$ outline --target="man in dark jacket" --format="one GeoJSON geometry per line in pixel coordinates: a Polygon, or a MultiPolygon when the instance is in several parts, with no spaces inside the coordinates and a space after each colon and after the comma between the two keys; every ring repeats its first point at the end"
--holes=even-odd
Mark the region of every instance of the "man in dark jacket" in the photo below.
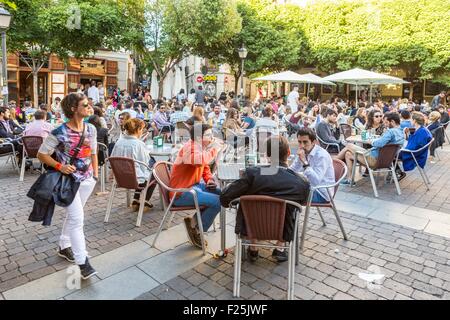
{"type": "MultiPolygon", "coordinates": [[[[306,178],[289,169],[287,159],[290,154],[289,143],[285,137],[277,137],[275,136],[268,139],[266,143],[267,156],[270,158],[272,166],[278,169],[274,174],[265,174],[264,169],[260,167],[248,167],[242,177],[225,188],[220,197],[220,202],[223,207],[228,207],[231,201],[243,195],[265,195],[292,201],[294,201],[300,204],[306,202],[309,194],[310,186],[306,178]],[[271,148],[278,146],[278,154],[271,154],[271,148]]],[[[284,241],[291,241],[294,236],[294,214],[295,207],[288,205],[286,211],[285,224],[283,234],[284,241]]],[[[236,217],[236,223],[235,232],[242,236],[246,236],[246,231],[242,212],[240,207],[236,217]]],[[[272,255],[280,262],[287,260],[287,252],[274,249],[272,255]]],[[[250,245],[248,255],[251,261],[255,261],[258,257],[258,251],[250,245]]]]}

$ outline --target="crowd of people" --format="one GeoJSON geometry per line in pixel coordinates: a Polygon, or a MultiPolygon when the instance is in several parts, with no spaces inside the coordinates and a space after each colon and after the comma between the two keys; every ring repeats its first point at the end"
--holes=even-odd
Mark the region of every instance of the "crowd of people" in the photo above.
{"type": "MultiPolygon", "coordinates": [[[[116,90],[108,97],[101,83],[92,82],[90,86],[80,86],[78,92],[67,95],[62,101],[57,98],[51,106],[43,104],[36,108],[29,102],[18,108],[13,100],[8,108],[0,107],[0,137],[12,144],[20,157],[22,153],[20,137],[28,135],[44,137],[44,142],[37,157],[48,167],[66,174],[72,174],[81,184],[74,202],[66,208],[66,216],[58,252],[60,256],[79,265],[83,279],[91,277],[96,272],[88,261],[83,230],[83,207],[90,195],[98,178],[98,166],[104,163],[106,155],[97,145],[106,144],[110,156],[130,157],[152,166],[155,162],[146,149],[145,141],[151,136],[162,135],[166,141],[182,144],[173,165],[170,178],[170,188],[193,188],[196,192],[201,211],[203,225],[199,228],[196,217],[185,217],[185,224],[191,244],[202,248],[200,232],[209,230],[222,205],[227,207],[233,199],[246,194],[256,194],[274,196],[304,204],[308,197],[310,187],[334,184],[333,158],[344,161],[349,169],[343,184],[350,184],[352,168],[355,158],[363,166],[375,167],[381,148],[391,143],[412,150],[419,149],[435,138],[435,143],[431,149],[432,158],[435,149],[443,143],[444,130],[438,130],[448,125],[449,115],[445,104],[445,94],[441,94],[430,104],[417,104],[403,99],[387,102],[377,99],[374,103],[346,101],[337,97],[323,102],[300,97],[297,86],[284,98],[273,95],[266,99],[260,98],[241,105],[232,94],[221,94],[219,98],[208,97],[201,87],[186,95],[183,89],[173,99],[153,99],[147,90],[137,88],[131,96],[125,91],[116,90]],[[268,134],[264,140],[259,142],[269,163],[280,168],[273,176],[264,175],[259,167],[248,166],[240,178],[221,191],[212,169],[217,156],[224,147],[223,140],[232,141],[231,147],[236,148],[240,137],[247,151],[251,140],[260,129],[268,134]],[[348,126],[354,134],[370,132],[367,142],[359,146],[347,142],[342,125],[348,126]],[[174,133],[180,125],[188,131],[187,141],[176,141],[174,133]],[[83,143],[76,160],[72,163],[67,162],[81,139],[83,143]],[[297,137],[298,147],[295,155],[291,155],[292,135],[297,137]],[[277,153],[272,150],[271,145],[278,145],[277,153]]],[[[143,186],[155,179],[147,167],[136,163],[136,173],[139,185],[143,186]]],[[[399,180],[403,179],[406,171],[414,169],[415,164],[408,154],[400,157],[404,165],[396,169],[399,180]]],[[[190,192],[176,195],[174,206],[192,206],[195,202],[190,192]]],[[[334,190],[317,189],[312,198],[315,203],[327,203],[334,190]]],[[[288,208],[285,226],[284,241],[292,240],[293,208],[288,208]]],[[[246,236],[245,222],[240,211],[237,216],[236,233],[246,236]]],[[[287,261],[287,253],[280,249],[274,249],[273,256],[278,262],[287,261]]],[[[152,206],[150,200],[155,187],[154,183],[145,196],[145,207],[148,211],[152,206]]],[[[258,258],[257,247],[250,246],[247,253],[252,262],[258,258]]],[[[426,151],[416,155],[419,166],[424,166],[428,156],[426,151]]],[[[139,194],[136,193],[132,205],[137,212],[139,205],[139,194]]],[[[2,144],[0,154],[9,152],[10,145],[2,144]]]]}

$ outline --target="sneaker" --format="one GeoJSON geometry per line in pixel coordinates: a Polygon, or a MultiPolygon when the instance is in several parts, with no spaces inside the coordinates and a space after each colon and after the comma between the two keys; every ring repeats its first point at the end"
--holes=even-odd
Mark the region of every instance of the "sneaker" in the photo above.
{"type": "Polygon", "coordinates": [[[345,179],[339,184],[344,185],[351,185],[351,183],[352,185],[351,180],[347,179],[345,179]]]}
{"type": "Polygon", "coordinates": [[[70,262],[75,262],[75,259],[71,247],[66,248],[64,249],[60,249],[62,248],[58,247],[58,251],[57,252],[58,256],[59,256],[65,259],[70,262]]]}
{"type": "MultiPolygon", "coordinates": [[[[202,246],[201,237],[199,232],[195,227],[195,231],[193,245],[201,249],[203,249],[202,246]]],[[[208,243],[206,239],[205,240],[205,247],[209,246],[208,245],[208,243]]]]}
{"type": "Polygon", "coordinates": [[[196,229],[193,227],[192,226],[192,218],[190,217],[186,217],[185,216],[184,221],[185,226],[189,241],[192,245],[196,245],[195,242],[196,229]]]}
{"type": "Polygon", "coordinates": [[[406,177],[406,173],[404,172],[398,172],[397,175],[397,180],[400,181],[406,177]]]}
{"type": "MultiPolygon", "coordinates": [[[[140,205],[138,201],[134,200],[133,199],[132,207],[133,211],[137,212],[139,209],[140,205]]],[[[143,212],[147,212],[150,211],[151,208],[153,208],[153,205],[150,203],[145,202],[145,203],[144,207],[143,212]]]]}
{"type": "Polygon", "coordinates": [[[247,255],[250,261],[251,262],[255,262],[259,257],[259,255],[258,250],[251,250],[250,247],[247,250],[247,255]]]}
{"type": "Polygon", "coordinates": [[[81,278],[84,280],[86,280],[93,276],[97,274],[97,272],[90,264],[88,258],[86,258],[85,263],[86,264],[79,265],[81,274],[81,278]]]}
{"type": "Polygon", "coordinates": [[[135,200],[133,200],[132,203],[132,207],[133,211],[138,211],[139,209],[139,201],[135,200]]]}
{"type": "Polygon", "coordinates": [[[277,249],[274,249],[272,253],[272,256],[279,262],[284,262],[288,260],[288,255],[286,251],[287,250],[281,251],[277,249]]]}

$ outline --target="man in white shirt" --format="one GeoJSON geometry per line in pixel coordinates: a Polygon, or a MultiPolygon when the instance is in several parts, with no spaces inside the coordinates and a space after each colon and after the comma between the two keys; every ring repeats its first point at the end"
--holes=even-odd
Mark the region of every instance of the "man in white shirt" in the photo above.
{"type": "Polygon", "coordinates": [[[92,98],[94,104],[99,103],[100,101],[100,97],[98,88],[96,86],[96,82],[93,80],[91,83],[91,85],[88,90],[88,98],[92,98]]]}
{"type": "MultiPolygon", "coordinates": [[[[331,185],[335,183],[335,174],[332,159],[329,153],[321,147],[315,143],[316,139],[316,135],[312,129],[308,128],[300,128],[297,134],[299,148],[293,163],[290,168],[294,171],[305,175],[309,181],[312,187],[323,185],[331,185]]],[[[326,187],[318,190],[313,194],[312,203],[325,203],[330,201],[330,195],[333,196],[334,192],[334,188],[328,188],[328,193],[326,187]]]]}
{"type": "Polygon", "coordinates": [[[214,133],[220,133],[222,129],[223,124],[225,121],[226,117],[224,113],[222,111],[220,104],[215,104],[214,107],[213,112],[211,112],[208,116],[208,124],[210,124],[213,128],[214,133]]]}
{"type": "Polygon", "coordinates": [[[298,93],[299,88],[298,85],[294,85],[292,90],[289,94],[287,100],[287,106],[291,107],[292,113],[296,113],[298,110],[298,105],[300,104],[299,97],[299,91],[298,93]]]}
{"type": "Polygon", "coordinates": [[[105,88],[103,87],[102,82],[98,82],[99,99],[99,103],[100,102],[104,103],[105,101],[105,88]]]}

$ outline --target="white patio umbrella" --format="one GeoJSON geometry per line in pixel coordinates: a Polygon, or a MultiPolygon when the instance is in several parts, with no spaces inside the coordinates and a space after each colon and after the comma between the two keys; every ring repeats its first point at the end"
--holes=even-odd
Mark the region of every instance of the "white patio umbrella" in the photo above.
{"type": "Polygon", "coordinates": [[[286,72],[277,73],[253,79],[253,80],[260,81],[284,82],[297,83],[303,83],[308,84],[308,95],[309,93],[309,84],[335,85],[334,83],[325,80],[313,74],[309,73],[304,75],[296,73],[292,71],[284,71],[286,72]]]}
{"type": "Polygon", "coordinates": [[[308,74],[303,74],[302,77],[303,77],[309,81],[311,81],[312,82],[308,82],[307,95],[307,97],[309,97],[310,85],[312,83],[314,84],[329,85],[335,86],[336,85],[332,82],[325,80],[322,78],[318,76],[311,73],[306,73],[308,74]]]}
{"type": "Polygon", "coordinates": [[[151,91],[151,95],[153,99],[157,99],[158,98],[158,94],[159,88],[157,78],[157,73],[155,70],[152,72],[151,81],[151,85],[150,89],[151,91]]]}
{"type": "Polygon", "coordinates": [[[370,85],[370,103],[372,99],[372,85],[389,84],[403,84],[408,82],[396,77],[391,76],[366,70],[358,68],[354,69],[350,70],[333,74],[323,78],[325,80],[336,82],[340,82],[357,86],[356,87],[356,99],[358,96],[358,85],[370,85]]]}

